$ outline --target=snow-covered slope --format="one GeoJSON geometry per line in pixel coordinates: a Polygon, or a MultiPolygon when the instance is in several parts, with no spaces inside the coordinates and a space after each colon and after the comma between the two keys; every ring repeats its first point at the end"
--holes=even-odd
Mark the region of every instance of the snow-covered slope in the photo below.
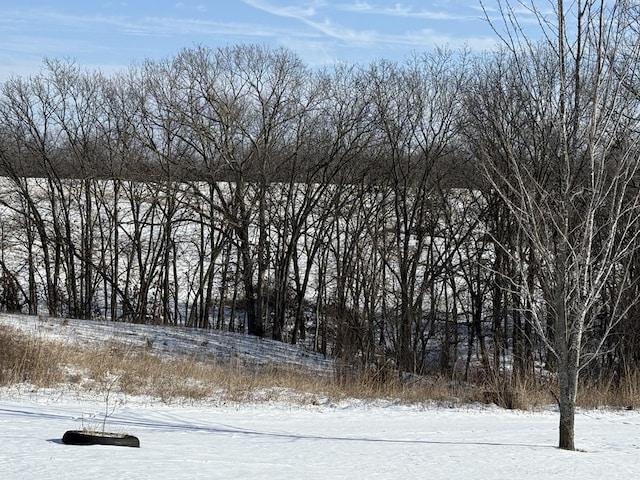
{"type": "Polygon", "coordinates": [[[9,325],[22,331],[42,338],[65,342],[71,344],[78,343],[86,345],[104,345],[107,341],[144,348],[160,353],[172,355],[187,355],[199,358],[210,358],[222,361],[239,361],[257,365],[275,364],[291,367],[300,367],[326,374],[333,372],[333,361],[321,355],[290,344],[233,333],[177,327],[146,325],[88,320],[61,319],[45,317],[17,315],[0,315],[0,325],[9,325]]]}

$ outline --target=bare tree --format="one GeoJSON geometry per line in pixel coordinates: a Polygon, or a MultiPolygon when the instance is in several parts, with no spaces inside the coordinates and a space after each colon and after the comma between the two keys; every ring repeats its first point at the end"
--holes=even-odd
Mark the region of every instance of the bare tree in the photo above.
{"type": "Polygon", "coordinates": [[[352,334],[360,328],[353,326],[361,321],[354,316],[358,308],[373,302],[364,298],[354,298],[353,292],[367,290],[362,287],[367,280],[374,283],[374,272],[364,266],[372,258],[363,252],[372,253],[366,241],[367,216],[373,215],[375,207],[366,196],[372,189],[360,185],[371,170],[369,163],[372,137],[370,99],[366,93],[367,87],[365,75],[355,66],[337,65],[331,73],[321,72],[318,79],[321,84],[322,99],[318,115],[313,117],[308,139],[313,146],[311,153],[313,160],[307,181],[313,188],[313,210],[307,213],[310,223],[304,236],[304,260],[299,256],[293,256],[294,272],[304,272],[301,280],[299,274],[295,275],[299,310],[301,286],[308,283],[311,272],[316,269],[316,295],[314,346],[325,354],[332,341],[335,354],[343,358],[360,354],[364,360],[371,357],[373,342],[366,345],[356,344],[358,335],[352,334]],[[353,265],[359,262],[367,272],[368,278],[354,274],[353,265]],[[363,248],[356,248],[359,238],[363,248]]]}
{"type": "MultiPolygon", "coordinates": [[[[50,216],[43,205],[43,191],[47,189],[43,180],[30,180],[34,176],[42,176],[51,167],[58,133],[53,116],[58,104],[50,91],[48,81],[43,74],[29,79],[14,78],[4,83],[0,113],[4,136],[3,148],[0,152],[0,160],[3,169],[12,185],[11,192],[19,197],[17,203],[13,197],[5,197],[4,201],[6,206],[24,217],[25,236],[28,240],[29,276],[29,296],[30,310],[34,312],[37,308],[38,281],[42,278],[42,294],[46,302],[47,311],[51,314],[60,314],[59,276],[60,260],[59,251],[50,239],[55,237],[50,228],[50,216]],[[34,244],[37,238],[39,245],[34,244]]],[[[47,199],[54,201],[51,196],[47,199]]]]}
{"type": "Polygon", "coordinates": [[[498,193],[519,225],[519,232],[530,252],[511,251],[515,269],[510,281],[521,297],[530,320],[556,363],[560,412],[559,447],[574,450],[574,419],[580,372],[597,357],[614,326],[626,316],[629,303],[622,301],[633,286],[629,267],[638,247],[638,216],[640,212],[640,195],[636,186],[639,166],[637,159],[638,143],[635,115],[638,105],[625,93],[624,80],[636,75],[639,57],[637,43],[624,50],[628,10],[623,2],[579,0],[568,5],[559,0],[552,15],[542,11],[532,2],[519,2],[535,15],[543,29],[544,39],[539,43],[527,38],[520,26],[509,13],[513,7],[507,2],[504,10],[507,68],[498,53],[491,68],[493,72],[476,93],[474,104],[469,107],[488,135],[478,134],[476,144],[489,185],[498,193]],[[612,280],[617,284],[614,295],[607,294],[606,286],[612,280]],[[623,79],[616,72],[625,72],[623,79]]]}
{"type": "MultiPolygon", "coordinates": [[[[443,50],[430,55],[414,58],[402,66],[381,62],[371,67],[368,80],[371,100],[374,107],[379,149],[377,155],[381,175],[374,179],[387,189],[390,212],[380,244],[386,246],[382,257],[388,272],[388,284],[394,286],[395,304],[392,308],[397,312],[393,332],[398,368],[402,371],[415,371],[423,366],[423,357],[418,355],[418,347],[428,332],[426,319],[433,303],[428,298],[431,284],[437,282],[456,249],[454,243],[447,244],[453,249],[433,255],[435,243],[439,243],[441,217],[447,209],[445,197],[439,189],[443,185],[450,188],[445,179],[454,172],[448,162],[454,157],[457,120],[462,103],[460,101],[465,71],[460,66],[464,60],[456,54],[443,50]]],[[[462,240],[467,233],[458,231],[454,238],[462,240]]]]}
{"type": "Polygon", "coordinates": [[[147,62],[141,72],[140,95],[138,101],[141,107],[141,115],[137,123],[137,136],[143,148],[141,156],[148,169],[146,186],[150,188],[152,201],[142,202],[150,207],[152,223],[145,224],[158,239],[153,246],[154,252],[149,251],[152,261],[149,272],[156,298],[148,301],[156,311],[151,314],[162,323],[177,323],[180,317],[178,297],[181,283],[177,279],[178,273],[177,264],[178,250],[182,242],[177,238],[180,224],[184,222],[184,189],[181,184],[190,159],[191,148],[183,139],[185,135],[185,112],[189,99],[189,85],[182,83],[180,63],[169,59],[156,62],[147,62]]]}
{"type": "Polygon", "coordinates": [[[120,282],[123,263],[123,243],[120,236],[127,229],[122,220],[124,198],[122,193],[126,188],[127,178],[131,179],[140,154],[136,137],[136,128],[140,105],[136,100],[138,93],[132,78],[135,74],[130,71],[131,75],[123,74],[104,80],[101,90],[103,111],[97,118],[100,141],[101,170],[104,177],[100,183],[101,193],[96,196],[96,206],[98,218],[98,256],[93,269],[102,280],[102,294],[104,305],[104,316],[113,320],[119,319],[124,311],[131,312],[135,310],[131,303],[131,298],[120,282]]]}
{"type": "MultiPolygon", "coordinates": [[[[295,157],[300,133],[299,122],[308,99],[303,92],[309,81],[307,69],[297,57],[285,49],[274,51],[258,46],[236,46],[213,51],[203,48],[183,51],[179,60],[186,70],[191,93],[186,102],[188,113],[186,120],[190,130],[182,137],[190,146],[203,167],[195,172],[202,173],[212,190],[215,208],[227,224],[232,235],[227,240],[232,241],[241,261],[238,272],[242,275],[248,330],[251,335],[264,336],[267,313],[267,297],[266,278],[269,271],[269,234],[270,228],[269,193],[272,182],[276,181],[290,154],[295,157]]],[[[276,327],[273,334],[278,338],[280,334],[276,327]]]]}
{"type": "Polygon", "coordinates": [[[104,86],[102,75],[84,71],[75,65],[47,59],[46,64],[49,74],[49,83],[61,103],[53,113],[60,132],[59,147],[67,157],[50,170],[49,176],[56,190],[51,194],[58,198],[60,207],[60,226],[56,228],[62,241],[62,249],[65,254],[67,300],[69,304],[69,312],[72,316],[89,318],[93,315],[96,280],[94,273],[94,236],[96,228],[95,202],[100,161],[99,154],[99,117],[102,113],[100,89],[104,86]]]}

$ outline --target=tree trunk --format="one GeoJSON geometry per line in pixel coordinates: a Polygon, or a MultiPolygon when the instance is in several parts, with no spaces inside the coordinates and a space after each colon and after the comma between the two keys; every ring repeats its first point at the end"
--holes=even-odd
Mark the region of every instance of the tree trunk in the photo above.
{"type": "Polygon", "coordinates": [[[576,403],[577,383],[577,370],[573,369],[566,369],[562,368],[559,375],[560,381],[559,409],[560,411],[559,436],[559,448],[566,450],[575,450],[574,428],[576,403]]]}
{"type": "Polygon", "coordinates": [[[559,434],[559,448],[566,450],[575,450],[574,433],[574,425],[579,369],[578,369],[580,345],[580,338],[576,331],[574,323],[570,321],[569,316],[565,309],[566,289],[566,283],[565,271],[561,268],[565,263],[566,253],[563,248],[558,248],[559,253],[556,284],[555,313],[554,317],[557,336],[556,347],[558,367],[559,391],[559,397],[558,401],[560,413],[559,434]]]}

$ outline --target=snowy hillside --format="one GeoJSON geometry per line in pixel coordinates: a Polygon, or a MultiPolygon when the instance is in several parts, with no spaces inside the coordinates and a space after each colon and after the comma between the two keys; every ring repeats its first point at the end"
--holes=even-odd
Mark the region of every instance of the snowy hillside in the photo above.
{"type": "Polygon", "coordinates": [[[325,374],[333,372],[333,361],[319,354],[285,343],[238,334],[209,330],[203,330],[89,320],[60,319],[45,317],[18,315],[0,315],[0,325],[8,325],[26,333],[36,335],[41,338],[64,342],[69,344],[100,345],[110,342],[144,348],[161,354],[182,355],[204,359],[209,358],[224,362],[240,362],[258,366],[272,364],[290,367],[299,367],[325,374]]]}

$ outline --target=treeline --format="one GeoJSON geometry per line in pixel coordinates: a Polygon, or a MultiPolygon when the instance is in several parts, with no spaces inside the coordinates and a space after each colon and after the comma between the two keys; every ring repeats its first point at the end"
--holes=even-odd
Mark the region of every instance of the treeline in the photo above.
{"type": "MultiPolygon", "coordinates": [[[[566,186],[562,138],[584,132],[580,116],[582,90],[561,92],[557,57],[542,43],[524,52],[501,51],[480,56],[444,50],[415,56],[400,64],[381,60],[367,65],[341,65],[325,70],[311,69],[289,50],[243,45],[217,49],[194,47],[162,61],[149,61],[112,76],[82,69],[72,63],[47,59],[39,76],[7,79],[0,93],[0,291],[0,306],[8,311],[240,331],[294,343],[304,342],[351,365],[422,373],[435,370],[451,376],[479,364],[488,375],[507,370],[521,376],[534,375],[538,366],[551,367],[550,347],[539,334],[540,320],[553,330],[543,265],[524,223],[499,187],[525,178],[514,169],[523,168],[538,180],[526,187],[537,200],[566,186]],[[576,115],[575,132],[563,131],[557,115],[576,115]],[[561,95],[572,97],[570,111],[559,111],[561,95]]],[[[640,265],[635,254],[633,262],[613,261],[615,272],[592,301],[598,319],[580,341],[606,346],[590,367],[594,375],[624,375],[638,366],[640,331],[635,286],[640,265]],[[621,291],[626,308],[606,309],[621,291]]],[[[637,157],[638,124],[630,115],[598,153],[584,150],[582,167],[571,164],[572,180],[577,186],[590,177],[589,155],[605,155],[613,168],[620,158],[637,157]]],[[[640,106],[631,88],[612,92],[622,115],[640,106]]],[[[591,246],[593,251],[607,247],[596,233],[591,246]]],[[[593,217],[596,232],[602,209],[593,217]]]]}

